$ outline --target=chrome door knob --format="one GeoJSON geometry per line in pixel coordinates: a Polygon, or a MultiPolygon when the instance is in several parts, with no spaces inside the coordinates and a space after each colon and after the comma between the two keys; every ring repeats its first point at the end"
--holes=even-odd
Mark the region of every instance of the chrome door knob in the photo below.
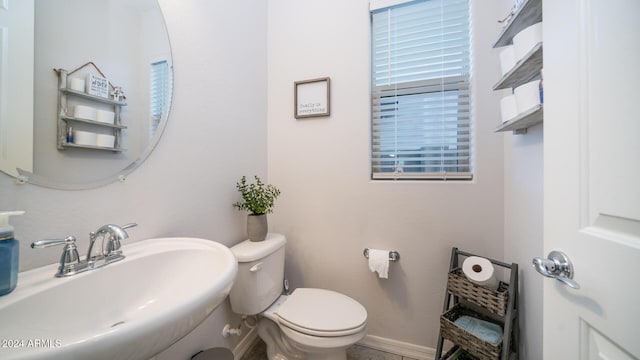
{"type": "Polygon", "coordinates": [[[536,256],[532,261],[534,269],[545,277],[554,278],[575,289],[580,289],[580,285],[575,281],[573,279],[573,266],[567,255],[559,251],[551,251],[549,254],[547,260],[536,256]]]}

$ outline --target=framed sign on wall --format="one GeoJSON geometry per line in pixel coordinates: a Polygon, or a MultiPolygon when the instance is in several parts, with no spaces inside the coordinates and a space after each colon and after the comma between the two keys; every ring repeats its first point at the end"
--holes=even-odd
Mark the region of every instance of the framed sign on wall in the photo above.
{"type": "Polygon", "coordinates": [[[315,117],[330,116],[330,78],[327,77],[308,80],[298,81],[294,82],[294,115],[296,119],[315,117]]]}
{"type": "Polygon", "coordinates": [[[109,82],[106,78],[92,74],[87,74],[86,80],[87,88],[86,86],[87,93],[92,95],[99,96],[105,98],[109,98],[109,82]]]}

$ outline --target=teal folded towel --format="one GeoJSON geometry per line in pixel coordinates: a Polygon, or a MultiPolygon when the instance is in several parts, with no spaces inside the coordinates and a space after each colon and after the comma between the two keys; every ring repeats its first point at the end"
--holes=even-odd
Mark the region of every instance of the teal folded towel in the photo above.
{"type": "Polygon", "coordinates": [[[454,321],[456,325],[483,340],[495,345],[499,343],[502,338],[502,330],[500,326],[496,324],[465,315],[460,317],[454,321]]]}

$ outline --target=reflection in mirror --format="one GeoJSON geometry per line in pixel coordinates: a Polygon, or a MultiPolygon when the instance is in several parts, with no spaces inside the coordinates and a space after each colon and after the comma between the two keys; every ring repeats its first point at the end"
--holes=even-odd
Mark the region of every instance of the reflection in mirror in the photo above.
{"type": "Polygon", "coordinates": [[[34,33],[34,0],[14,1],[10,3],[6,1],[0,5],[0,169],[13,176],[18,176],[17,167],[30,171],[33,169],[33,69],[34,55],[33,51],[34,33]]]}
{"type": "MultiPolygon", "coordinates": [[[[160,137],[166,123],[172,95],[172,59],[167,32],[157,0],[18,0],[17,2],[34,1],[34,14],[33,129],[33,169],[22,168],[29,182],[49,187],[67,189],[83,189],[107,184],[132,171],[148,156],[160,137]],[[75,106],[83,106],[106,111],[114,111],[114,106],[67,94],[59,111],[58,75],[53,69],[79,70],[69,75],[68,82],[86,79],[88,74],[99,75],[92,66],[81,67],[88,62],[93,62],[113,86],[122,87],[127,105],[120,108],[123,130],[90,122],[73,120],[75,106]],[[84,132],[108,135],[120,131],[120,146],[124,151],[108,151],[89,146],[83,147],[58,147],[58,112],[73,119],[62,121],[64,127],[84,132]]],[[[1,169],[11,175],[16,175],[11,169],[1,169]]],[[[9,89],[18,85],[11,83],[9,89]]]]}

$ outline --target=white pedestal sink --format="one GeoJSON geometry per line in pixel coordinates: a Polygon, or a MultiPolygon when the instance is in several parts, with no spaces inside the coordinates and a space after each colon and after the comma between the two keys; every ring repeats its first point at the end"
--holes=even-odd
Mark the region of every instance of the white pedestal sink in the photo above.
{"type": "Polygon", "coordinates": [[[125,259],[107,266],[65,278],[55,278],[56,264],[20,273],[17,288],[11,293],[0,298],[0,359],[83,359],[135,359],[146,360],[167,348],[199,325],[228,295],[237,274],[237,262],[229,248],[217,242],[194,238],[160,238],[147,240],[123,246],[125,259]]]}

